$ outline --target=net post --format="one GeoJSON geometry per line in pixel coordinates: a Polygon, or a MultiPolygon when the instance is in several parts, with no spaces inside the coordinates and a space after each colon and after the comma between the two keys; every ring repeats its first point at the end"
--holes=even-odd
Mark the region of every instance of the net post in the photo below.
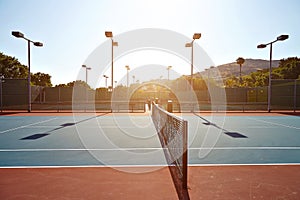
{"type": "Polygon", "coordinates": [[[183,153],[182,157],[183,161],[183,189],[187,190],[188,188],[187,184],[188,170],[188,156],[187,139],[187,121],[183,121],[183,132],[182,136],[183,142],[183,153]]]}

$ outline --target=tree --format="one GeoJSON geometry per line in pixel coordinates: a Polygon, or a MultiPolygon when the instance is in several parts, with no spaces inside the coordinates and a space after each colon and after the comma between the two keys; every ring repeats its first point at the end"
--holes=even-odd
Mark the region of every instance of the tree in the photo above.
{"type": "MultiPolygon", "coordinates": [[[[4,54],[0,52],[0,76],[6,78],[10,78],[14,79],[19,78],[24,78],[24,79],[28,77],[28,67],[24,65],[23,65],[14,57],[9,56],[4,54]]],[[[39,72],[35,74],[31,74],[31,84],[34,85],[43,86],[47,86],[51,87],[52,86],[51,81],[51,75],[39,72]]]]}
{"type": "MultiPolygon", "coordinates": [[[[277,68],[273,68],[272,73],[272,79],[299,79],[300,77],[300,58],[295,57],[291,57],[289,58],[280,60],[279,65],[277,68]]],[[[240,85],[243,87],[259,87],[268,86],[269,76],[269,69],[263,69],[257,71],[241,77],[243,83],[240,85]]],[[[229,77],[225,82],[225,86],[228,87],[236,87],[237,85],[236,78],[232,77],[229,77]]],[[[242,59],[240,59],[239,63],[242,63],[242,59]]]]}
{"type": "Polygon", "coordinates": [[[239,63],[240,69],[240,84],[242,84],[242,81],[241,70],[243,63],[244,65],[245,59],[241,57],[238,57],[236,61],[237,63],[238,65],[239,63]]]}
{"type": "Polygon", "coordinates": [[[31,74],[31,83],[34,85],[40,86],[51,87],[52,85],[51,80],[51,76],[48,74],[43,73],[39,72],[38,72],[34,74],[31,74]]]}
{"type": "Polygon", "coordinates": [[[92,88],[84,81],[80,80],[75,80],[77,81],[73,81],[66,84],[61,84],[54,86],[57,87],[74,87],[75,85],[78,86],[82,87],[86,87],[90,89],[92,88]]]}
{"type": "Polygon", "coordinates": [[[24,65],[23,65],[14,57],[8,56],[0,52],[0,75],[4,77],[5,78],[27,78],[28,72],[28,67],[24,65]]]}
{"type": "Polygon", "coordinates": [[[289,58],[280,60],[279,67],[273,70],[273,74],[275,74],[275,78],[274,76],[273,79],[296,79],[299,77],[300,73],[300,59],[296,57],[291,57],[289,58]]]}
{"type": "Polygon", "coordinates": [[[57,84],[59,85],[55,85],[55,87],[69,87],[65,84],[57,84]]]}
{"type": "Polygon", "coordinates": [[[228,78],[225,80],[225,86],[231,88],[237,87],[240,86],[238,82],[238,79],[234,76],[232,76],[228,78]]]}

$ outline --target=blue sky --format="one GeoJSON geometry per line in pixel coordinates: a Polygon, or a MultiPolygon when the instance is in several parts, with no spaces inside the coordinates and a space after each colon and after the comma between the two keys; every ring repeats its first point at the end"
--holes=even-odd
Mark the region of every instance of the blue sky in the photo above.
{"type": "MultiPolygon", "coordinates": [[[[159,28],[172,30],[190,37],[196,32],[202,33],[201,39],[196,41],[207,53],[216,65],[234,62],[237,57],[269,59],[269,49],[260,50],[255,47],[259,44],[272,41],[282,34],[289,34],[290,38],[284,42],[276,43],[273,48],[273,59],[279,59],[294,56],[300,56],[300,28],[299,24],[300,14],[300,1],[296,0],[166,0],[106,0],[88,0],[84,1],[74,0],[50,0],[46,1],[34,0],[0,0],[0,52],[18,58],[20,62],[27,65],[27,51],[25,42],[11,36],[11,31],[18,30],[22,32],[30,39],[43,42],[45,47],[32,47],[31,64],[32,72],[40,71],[52,75],[52,84],[67,83],[76,79],[78,72],[91,52],[107,39],[103,33],[107,30],[112,30],[115,35],[136,29],[145,28],[159,28]]],[[[126,69],[121,72],[126,74],[126,69]]]]}

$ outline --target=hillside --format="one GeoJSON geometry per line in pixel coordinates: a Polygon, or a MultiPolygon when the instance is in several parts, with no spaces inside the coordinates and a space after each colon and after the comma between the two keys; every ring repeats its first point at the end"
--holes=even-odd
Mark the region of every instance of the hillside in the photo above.
{"type": "MultiPolygon", "coordinates": [[[[268,60],[254,59],[245,59],[245,63],[242,66],[242,75],[246,75],[251,73],[260,69],[264,69],[269,68],[269,62],[268,60]]],[[[240,68],[238,64],[236,62],[232,62],[232,63],[225,64],[217,66],[217,68],[219,71],[222,77],[228,77],[233,75],[235,76],[239,76],[239,72],[240,68]]],[[[279,63],[279,60],[273,60],[272,63],[272,67],[278,67],[279,63]]],[[[200,72],[201,75],[207,76],[208,71],[204,72],[200,72]]],[[[216,69],[209,69],[210,72],[209,73],[213,75],[216,73],[212,72],[216,69]]]]}

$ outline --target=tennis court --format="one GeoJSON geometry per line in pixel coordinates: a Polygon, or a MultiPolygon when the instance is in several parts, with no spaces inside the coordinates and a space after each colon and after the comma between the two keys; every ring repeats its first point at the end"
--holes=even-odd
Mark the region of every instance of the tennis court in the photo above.
{"type": "MultiPolygon", "coordinates": [[[[130,114],[98,113],[67,115],[54,114],[40,115],[39,113],[26,116],[19,114],[4,115],[0,116],[0,161],[1,185],[0,198],[25,199],[37,195],[37,199],[42,199],[59,193],[62,197],[74,199],[114,199],[117,192],[124,199],[138,199],[142,193],[144,200],[148,198],[145,194],[149,193],[149,199],[173,199],[177,197],[169,172],[166,168],[167,164],[162,148],[150,115],[146,113],[130,114]],[[48,185],[48,189],[41,189],[22,186],[17,180],[23,180],[24,184],[36,177],[41,178],[39,185],[48,185]],[[89,181],[90,186],[78,188],[77,179],[89,181]],[[34,170],[45,170],[34,174],[34,170]],[[84,197],[79,193],[90,193],[84,197]],[[98,188],[97,193],[89,190],[98,188]],[[59,190],[56,180],[61,183],[59,190]],[[65,180],[63,176],[68,176],[70,180],[65,180]],[[70,186],[72,181],[72,193],[70,186]]],[[[179,116],[188,121],[188,186],[191,199],[271,199],[300,199],[300,194],[300,122],[300,118],[296,115],[260,113],[227,114],[223,113],[210,114],[196,113],[192,114],[183,114],[179,116]]]]}

